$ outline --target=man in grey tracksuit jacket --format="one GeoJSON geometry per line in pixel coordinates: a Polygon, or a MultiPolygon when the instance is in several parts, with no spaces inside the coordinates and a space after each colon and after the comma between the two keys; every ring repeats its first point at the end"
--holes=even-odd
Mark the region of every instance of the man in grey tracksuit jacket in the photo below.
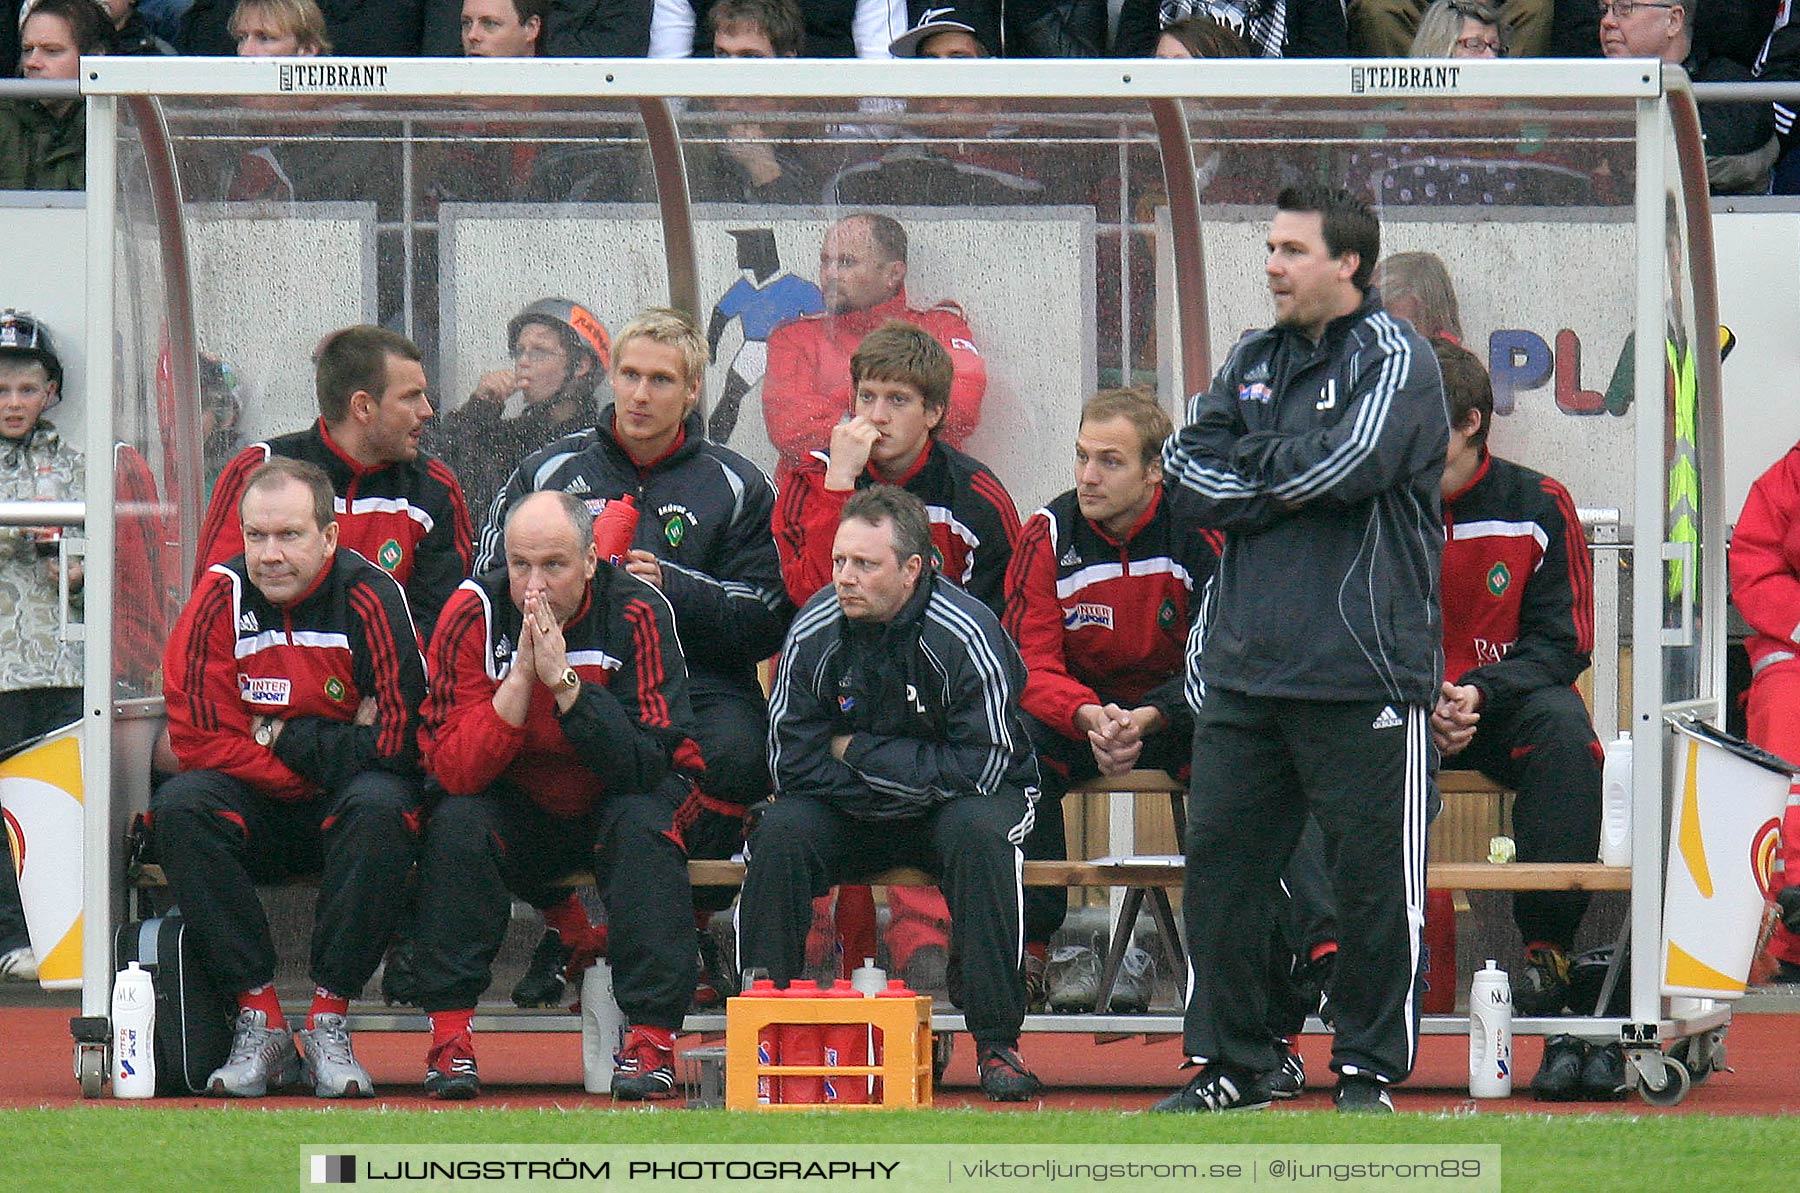
{"type": "Polygon", "coordinates": [[[1448,423],[1436,357],[1410,325],[1386,313],[1367,280],[1379,251],[1379,228],[1366,206],[1342,191],[1284,191],[1271,229],[1267,271],[1279,322],[1240,341],[1209,389],[1193,398],[1186,426],[1165,449],[1164,466],[1175,500],[1227,535],[1210,622],[1192,679],[1203,694],[1196,732],[1184,903],[1193,975],[1184,1032],[1187,1052],[1209,1063],[1163,1110],[1223,1110],[1267,1103],[1266,1074],[1276,1066],[1260,977],[1275,885],[1311,810],[1325,833],[1339,915],[1340,949],[1332,998],[1337,1020],[1333,1059],[1340,1109],[1391,1110],[1385,1087],[1408,1076],[1415,1054],[1418,1014],[1413,985],[1423,919],[1427,793],[1432,759],[1427,722],[1442,672],[1438,577],[1442,538],[1438,485],[1447,446],[1448,423]]]}

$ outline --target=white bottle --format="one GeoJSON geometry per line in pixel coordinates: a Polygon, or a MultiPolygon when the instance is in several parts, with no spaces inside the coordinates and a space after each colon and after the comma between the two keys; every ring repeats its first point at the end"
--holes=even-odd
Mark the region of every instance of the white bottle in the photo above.
{"type": "Polygon", "coordinates": [[[1498,969],[1495,961],[1490,959],[1484,968],[1474,974],[1470,995],[1469,1016],[1470,1095],[1479,1098],[1507,1098],[1512,1094],[1512,1001],[1508,974],[1498,969]]]}
{"type": "Polygon", "coordinates": [[[155,995],[150,973],[133,961],[116,975],[112,995],[112,1091],[116,1098],[147,1099],[154,1096],[156,1082],[153,1039],[155,1012],[155,995]]]}
{"type": "Polygon", "coordinates": [[[851,986],[866,997],[873,997],[886,991],[887,985],[887,976],[886,971],[875,966],[873,958],[865,958],[864,965],[852,971],[850,979],[851,986]]]}
{"type": "Polygon", "coordinates": [[[1607,743],[1604,749],[1602,819],[1598,860],[1605,865],[1625,866],[1631,863],[1632,810],[1632,739],[1630,733],[1620,733],[1616,740],[1607,743]]]}
{"type": "Polygon", "coordinates": [[[591,1093],[607,1093],[611,1091],[615,1054],[622,1048],[626,1026],[623,1014],[614,997],[612,971],[607,959],[601,958],[584,973],[581,992],[584,1088],[591,1093]]]}

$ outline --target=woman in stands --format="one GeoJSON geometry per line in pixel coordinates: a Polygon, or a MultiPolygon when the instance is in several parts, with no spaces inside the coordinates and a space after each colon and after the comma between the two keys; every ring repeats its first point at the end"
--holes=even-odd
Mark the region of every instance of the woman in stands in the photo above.
{"type": "Polygon", "coordinates": [[[1207,14],[1197,14],[1175,22],[1161,31],[1154,56],[1160,59],[1206,59],[1256,56],[1255,52],[1239,33],[1207,14]]]}
{"type": "Polygon", "coordinates": [[[315,0],[240,0],[231,16],[229,28],[240,57],[312,56],[329,55],[332,50],[323,13],[315,0]]]}
{"type": "Polygon", "coordinates": [[[1421,18],[1410,49],[1410,56],[1417,58],[1498,58],[1508,56],[1508,33],[1496,9],[1478,0],[1435,0],[1421,18]]]}

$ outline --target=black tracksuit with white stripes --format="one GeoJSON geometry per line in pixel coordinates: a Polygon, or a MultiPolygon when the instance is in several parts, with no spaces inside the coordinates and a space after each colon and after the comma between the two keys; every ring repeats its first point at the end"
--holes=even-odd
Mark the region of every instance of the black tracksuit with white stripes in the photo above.
{"type": "Polygon", "coordinates": [[[1024,1016],[1021,845],[1032,824],[1038,772],[1018,701],[1027,675],[1019,654],[990,610],[961,588],[928,572],[891,622],[865,623],[845,618],[832,589],[819,592],[796,617],[783,649],[770,706],[770,763],[777,793],[756,821],[739,912],[740,961],[784,983],[802,970],[811,898],[892,865],[914,865],[936,873],[951,911],[951,949],[963,962],[967,1025],[978,1043],[1013,1046],[1024,1016]],[[831,740],[849,734],[842,762],[832,756],[831,740]]]}
{"type": "Polygon", "coordinates": [[[1264,990],[1272,897],[1310,809],[1325,833],[1339,912],[1334,1070],[1397,1082],[1408,1076],[1415,1056],[1418,1016],[1414,987],[1423,918],[1427,788],[1434,759],[1426,724],[1442,671],[1438,581],[1442,537],[1438,489],[1449,434],[1441,378],[1430,346],[1409,325],[1387,314],[1371,290],[1356,311],[1328,323],[1318,344],[1283,326],[1246,335],[1211,385],[1191,401],[1187,426],[1165,447],[1164,468],[1178,505],[1226,535],[1211,619],[1196,666],[1201,705],[1196,721],[1184,908],[1189,933],[1190,985],[1184,1041],[1190,1054],[1251,1070],[1275,1068],[1264,990]]]}

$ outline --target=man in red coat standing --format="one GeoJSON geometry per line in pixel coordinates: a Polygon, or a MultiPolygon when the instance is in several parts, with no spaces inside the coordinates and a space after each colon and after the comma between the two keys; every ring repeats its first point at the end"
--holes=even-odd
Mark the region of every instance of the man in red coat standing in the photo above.
{"type": "Polygon", "coordinates": [[[959,306],[947,301],[922,310],[909,307],[905,291],[908,245],[905,229],[890,216],[859,212],[840,221],[827,232],[821,251],[818,281],[825,309],[777,327],[769,336],[767,370],[763,386],[763,409],[769,440],[779,453],[778,484],[812,452],[827,447],[833,426],[851,405],[850,358],[867,334],[891,319],[900,319],[928,330],[951,355],[955,371],[950,403],[938,435],[953,447],[960,447],[977,425],[987,381],[985,365],[959,306]]]}

